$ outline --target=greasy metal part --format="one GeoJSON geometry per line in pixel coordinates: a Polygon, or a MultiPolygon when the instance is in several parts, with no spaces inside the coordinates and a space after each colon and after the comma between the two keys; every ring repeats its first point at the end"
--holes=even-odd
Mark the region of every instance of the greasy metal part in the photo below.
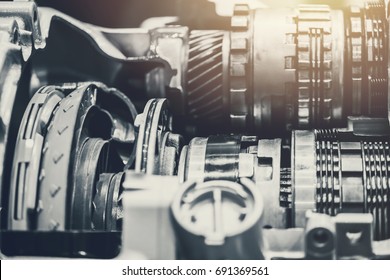
{"type": "Polygon", "coordinates": [[[216,180],[199,183],[188,184],[177,193],[172,204],[172,212],[175,231],[179,244],[179,258],[192,259],[259,259],[263,257],[261,251],[261,233],[263,205],[262,196],[252,181],[243,177],[238,184],[231,181],[216,180]]]}

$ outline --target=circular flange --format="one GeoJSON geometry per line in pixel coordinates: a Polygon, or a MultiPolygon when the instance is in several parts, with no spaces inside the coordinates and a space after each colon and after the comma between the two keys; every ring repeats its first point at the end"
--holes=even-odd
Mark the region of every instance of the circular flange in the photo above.
{"type": "Polygon", "coordinates": [[[100,230],[113,231],[121,229],[122,225],[121,224],[123,216],[122,194],[123,190],[122,187],[122,183],[124,179],[124,174],[125,173],[121,172],[116,174],[100,174],[99,180],[97,184],[95,196],[93,200],[93,206],[92,221],[94,230],[100,230]]]}
{"type": "Polygon", "coordinates": [[[172,123],[171,116],[168,109],[168,104],[166,99],[150,99],[146,105],[143,113],[137,116],[135,125],[139,128],[137,140],[135,168],[136,172],[140,172],[148,174],[153,174],[158,171],[159,163],[159,157],[161,153],[161,142],[162,144],[164,134],[172,130],[172,123]]]}

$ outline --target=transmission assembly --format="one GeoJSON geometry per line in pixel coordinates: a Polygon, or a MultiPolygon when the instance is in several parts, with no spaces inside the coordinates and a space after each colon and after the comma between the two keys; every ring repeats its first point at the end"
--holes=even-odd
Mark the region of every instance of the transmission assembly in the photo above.
{"type": "MultiPolygon", "coordinates": [[[[29,1],[0,2],[0,121],[1,258],[32,257],[147,259],[390,259],[390,182],[389,29],[387,5],[384,1],[341,1],[335,6],[324,1],[315,4],[299,3],[280,5],[259,1],[239,1],[227,15],[217,13],[194,22],[190,16],[147,18],[139,28],[108,28],[83,22],[55,9],[41,6],[29,1]]],[[[218,11],[224,10],[221,1],[205,1],[218,11]]]]}

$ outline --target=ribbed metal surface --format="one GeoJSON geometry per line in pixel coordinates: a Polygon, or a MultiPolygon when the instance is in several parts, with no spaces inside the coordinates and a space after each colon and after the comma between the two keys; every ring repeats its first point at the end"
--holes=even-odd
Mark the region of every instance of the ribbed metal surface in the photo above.
{"type": "Polygon", "coordinates": [[[385,13],[384,2],[382,1],[369,1],[366,6],[365,21],[365,39],[367,55],[368,75],[368,113],[373,116],[381,116],[386,115],[387,109],[387,103],[383,101],[387,100],[388,82],[388,73],[387,75],[388,59],[387,39],[386,26],[387,22],[385,13]]]}
{"type": "Polygon", "coordinates": [[[331,118],[330,111],[331,102],[327,97],[332,90],[332,20],[330,7],[325,5],[301,5],[297,19],[298,23],[297,47],[298,65],[298,125],[302,128],[306,128],[312,125],[321,125],[331,118]]]}
{"type": "Polygon", "coordinates": [[[364,194],[365,200],[364,211],[372,214],[374,219],[373,223],[375,231],[374,232],[374,236],[375,240],[382,240],[390,237],[390,229],[388,219],[390,207],[388,202],[390,198],[389,187],[390,159],[390,147],[388,142],[362,142],[362,150],[364,173],[364,194]]]}
{"type": "Polygon", "coordinates": [[[385,7],[385,1],[383,0],[376,0],[372,1],[366,1],[366,3],[367,7],[372,8],[376,8],[384,11],[385,7]]]}
{"type": "Polygon", "coordinates": [[[390,199],[390,184],[389,180],[390,168],[390,146],[389,142],[378,139],[378,141],[360,141],[352,135],[343,135],[333,130],[316,130],[316,172],[317,176],[316,191],[316,211],[330,215],[335,215],[342,212],[352,212],[371,213],[373,217],[374,240],[383,240],[390,237],[390,225],[388,221],[390,209],[389,201],[390,199]]]}
{"type": "Polygon", "coordinates": [[[317,212],[324,213],[331,215],[336,215],[341,209],[341,199],[340,197],[341,193],[340,146],[339,142],[336,139],[336,135],[333,131],[322,130],[324,131],[317,132],[316,151],[317,184],[316,200],[317,206],[317,212]]]}
{"type": "Polygon", "coordinates": [[[196,121],[205,120],[215,122],[221,121],[224,115],[223,112],[223,45],[224,31],[207,31],[195,30],[190,33],[189,50],[188,73],[187,77],[188,79],[187,85],[188,93],[188,114],[196,121]]]}
{"type": "Polygon", "coordinates": [[[280,171],[280,206],[287,208],[291,208],[292,200],[292,183],[291,172],[291,168],[282,168],[280,171]]]}

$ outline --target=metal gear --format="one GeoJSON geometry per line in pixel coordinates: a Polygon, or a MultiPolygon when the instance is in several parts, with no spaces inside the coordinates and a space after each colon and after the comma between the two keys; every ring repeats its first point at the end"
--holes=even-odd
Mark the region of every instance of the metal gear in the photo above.
{"type": "Polygon", "coordinates": [[[227,71],[226,67],[225,48],[227,32],[219,31],[213,31],[195,30],[190,32],[189,45],[189,53],[187,79],[188,109],[192,119],[198,123],[206,120],[212,122],[220,123],[224,121],[226,100],[224,100],[225,83],[224,78],[224,72],[227,71]]]}
{"type": "Polygon", "coordinates": [[[236,5],[234,8],[234,14],[231,20],[231,26],[232,30],[231,34],[230,57],[230,91],[229,95],[230,113],[230,119],[233,130],[238,131],[243,131],[245,127],[247,127],[252,112],[250,98],[251,86],[251,76],[252,74],[250,64],[251,66],[251,26],[251,13],[248,5],[236,5]]]}

